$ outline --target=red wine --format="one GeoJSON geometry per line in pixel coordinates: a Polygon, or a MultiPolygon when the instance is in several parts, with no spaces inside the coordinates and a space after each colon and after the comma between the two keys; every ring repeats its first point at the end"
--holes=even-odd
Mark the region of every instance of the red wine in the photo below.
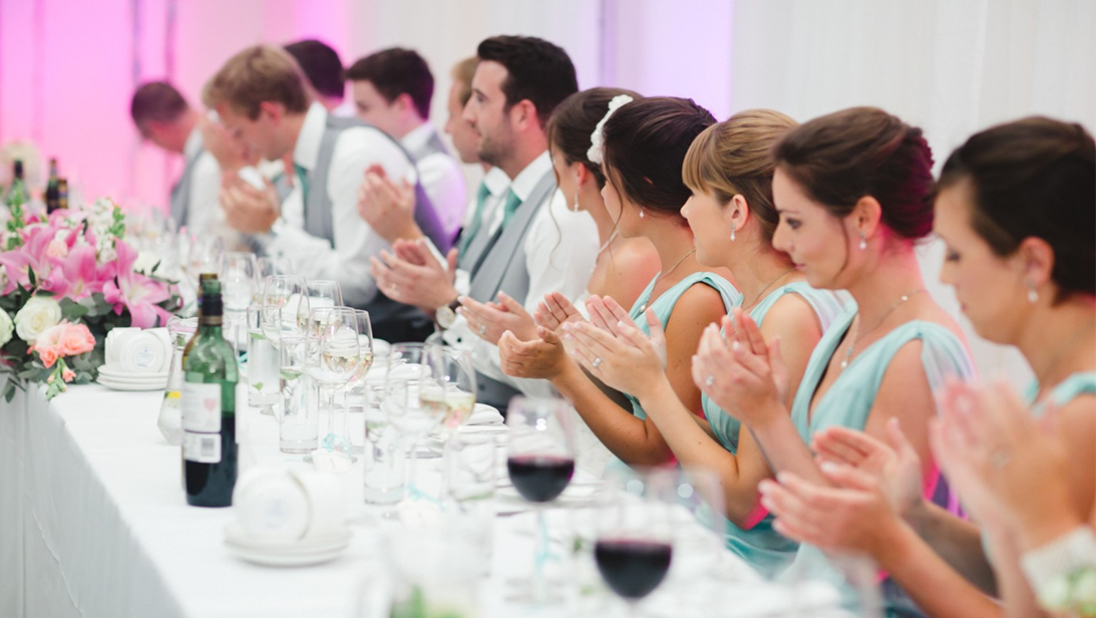
{"type": "Polygon", "coordinates": [[[559,496],[567,486],[574,472],[574,460],[559,457],[539,456],[517,456],[508,458],[507,464],[510,478],[517,491],[527,500],[534,502],[548,502],[559,496]]]}
{"type": "Polygon", "coordinates": [[[595,543],[595,557],[599,571],[606,582],[618,595],[630,599],[638,599],[644,597],[654,590],[662,581],[667,573],[671,562],[672,548],[670,544],[647,541],[631,540],[606,540],[595,543]]]}

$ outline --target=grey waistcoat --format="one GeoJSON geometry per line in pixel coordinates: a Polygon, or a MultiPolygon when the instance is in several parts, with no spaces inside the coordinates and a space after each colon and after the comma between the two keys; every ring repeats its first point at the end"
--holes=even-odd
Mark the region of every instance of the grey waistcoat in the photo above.
{"type": "MultiPolygon", "coordinates": [[[[524,248],[524,244],[534,219],[541,208],[548,208],[549,197],[557,188],[553,171],[549,170],[537,183],[527,198],[515,211],[510,222],[501,231],[489,232],[490,225],[482,225],[457,265],[470,273],[470,297],[481,302],[494,301],[499,291],[503,291],[519,303],[524,304],[529,290],[529,279],[524,248]]],[[[521,393],[508,385],[478,373],[477,378],[478,389],[477,400],[504,410],[511,398],[521,393]]]]}
{"type": "MultiPolygon", "coordinates": [[[[309,174],[309,199],[304,205],[304,230],[311,235],[326,239],[329,243],[334,244],[332,201],[327,191],[327,181],[336,142],[343,131],[353,127],[365,127],[382,135],[398,147],[410,161],[415,161],[400,144],[379,130],[357,119],[337,117],[329,115],[321,142],[316,166],[309,174]]],[[[371,321],[379,336],[385,329],[384,324],[389,321],[412,320],[419,322],[429,322],[430,318],[415,308],[397,303],[378,291],[374,299],[362,308],[370,312],[371,321]]],[[[451,242],[423,189],[421,183],[417,182],[415,188],[416,198],[415,221],[426,236],[430,238],[443,253],[449,250],[451,242]]]]}
{"type": "Polygon", "coordinates": [[[192,176],[198,160],[205,153],[204,144],[199,136],[199,147],[193,156],[186,158],[182,174],[176,183],[172,188],[170,198],[170,214],[176,225],[176,229],[186,225],[186,220],[189,213],[191,186],[192,176]]]}
{"type": "Polygon", "coordinates": [[[416,161],[433,154],[443,154],[448,155],[448,151],[440,137],[436,132],[432,132],[431,139],[420,147],[410,152],[416,161]]]}

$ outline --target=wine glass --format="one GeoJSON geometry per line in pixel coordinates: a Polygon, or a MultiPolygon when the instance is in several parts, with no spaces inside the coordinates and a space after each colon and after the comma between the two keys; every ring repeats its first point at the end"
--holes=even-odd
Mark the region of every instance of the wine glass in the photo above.
{"type": "MultiPolygon", "coordinates": [[[[344,402],[345,409],[344,413],[345,429],[346,435],[352,435],[349,428],[352,392],[362,395],[365,377],[372,366],[374,361],[373,348],[373,338],[370,318],[368,311],[353,309],[348,309],[357,321],[357,330],[359,338],[359,349],[358,366],[346,386],[344,402]]],[[[364,443],[360,446],[355,445],[351,439],[350,444],[352,452],[356,454],[364,453],[364,443]]]]}
{"type": "Polygon", "coordinates": [[[199,278],[202,274],[218,272],[222,256],[224,252],[224,240],[218,235],[210,234],[203,236],[196,236],[186,235],[185,252],[185,259],[183,263],[183,269],[186,276],[187,288],[194,291],[194,298],[200,296],[199,278]]]}
{"type": "Polygon", "coordinates": [[[302,329],[306,327],[308,318],[311,310],[323,307],[343,307],[341,288],[337,282],[330,280],[308,280],[304,290],[304,296],[308,300],[302,301],[298,309],[297,316],[302,329]]]}
{"type": "Polygon", "coordinates": [[[298,327],[297,315],[302,305],[307,309],[307,298],[304,294],[307,281],[302,277],[287,275],[274,275],[264,279],[262,303],[262,331],[273,344],[277,345],[283,335],[303,336],[304,331],[298,327]]]}
{"type": "Polygon", "coordinates": [[[383,408],[390,422],[410,445],[408,472],[407,493],[416,499],[425,497],[415,485],[416,463],[420,441],[443,420],[447,411],[443,393],[438,395],[439,385],[428,378],[431,365],[438,362],[427,359],[431,355],[441,354],[440,346],[417,343],[401,343],[393,346],[388,358],[383,408]]]}
{"type": "Polygon", "coordinates": [[[604,581],[628,606],[627,615],[635,615],[637,604],[661,584],[669,571],[673,555],[672,492],[675,485],[669,476],[660,474],[658,470],[642,471],[629,469],[615,471],[610,476],[608,490],[610,497],[599,518],[598,533],[594,551],[595,562],[604,581]]]}
{"type": "Polygon", "coordinates": [[[427,355],[429,379],[439,387],[432,392],[443,396],[446,409],[446,413],[441,425],[443,439],[447,438],[469,419],[474,409],[477,386],[476,375],[468,355],[463,351],[448,347],[442,347],[439,354],[427,355]]]}
{"type": "Polygon", "coordinates": [[[227,252],[222,255],[218,270],[218,275],[222,285],[222,295],[224,306],[224,321],[230,332],[233,345],[241,354],[246,348],[246,310],[251,301],[255,285],[256,258],[254,254],[241,252],[227,252]]]}
{"type": "Polygon", "coordinates": [[[329,451],[338,450],[350,456],[349,432],[339,432],[336,416],[335,391],[347,384],[360,365],[360,326],[353,309],[340,307],[325,307],[312,310],[309,317],[311,342],[306,368],[310,376],[319,386],[328,410],[328,432],[321,444],[329,451]]]}
{"type": "Polygon", "coordinates": [[[270,256],[264,256],[256,258],[256,263],[255,278],[259,283],[253,291],[253,304],[260,305],[262,304],[263,289],[268,278],[277,275],[287,274],[281,266],[281,262],[278,258],[270,256]]]}
{"type": "Polygon", "coordinates": [[[544,567],[550,556],[544,505],[554,500],[566,489],[574,473],[575,461],[573,418],[570,406],[562,399],[515,397],[509,405],[506,423],[510,430],[510,437],[507,449],[507,467],[511,483],[522,497],[538,506],[538,549],[534,558],[534,573],[528,585],[528,599],[537,605],[552,601],[545,580],[544,567]]]}

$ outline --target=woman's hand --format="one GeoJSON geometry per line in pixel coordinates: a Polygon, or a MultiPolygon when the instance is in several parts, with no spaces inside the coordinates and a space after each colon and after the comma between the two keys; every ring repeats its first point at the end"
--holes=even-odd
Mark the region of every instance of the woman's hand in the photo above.
{"type": "Polygon", "coordinates": [[[891,418],[887,425],[887,445],[863,432],[843,427],[833,427],[818,433],[813,437],[812,446],[820,461],[846,465],[865,473],[876,479],[896,512],[903,515],[924,503],[921,463],[915,450],[902,431],[897,418],[891,418]]]}
{"type": "Polygon", "coordinates": [[[822,474],[835,486],[829,487],[808,482],[793,473],[785,472],[778,474],[779,483],[764,479],[758,487],[762,495],[761,504],[776,516],[774,528],[783,535],[795,540],[815,545],[825,550],[864,553],[877,557],[893,545],[892,540],[904,524],[892,508],[891,501],[881,488],[879,479],[871,474],[846,465],[826,462],[821,465],[822,474]]]}
{"type": "Polygon", "coordinates": [[[514,299],[502,292],[498,292],[498,303],[481,303],[466,296],[459,299],[462,305],[457,311],[465,317],[471,330],[487,342],[497,345],[502,334],[508,331],[522,341],[530,341],[537,337],[535,324],[531,315],[514,299]]]}
{"type": "Polygon", "coordinates": [[[527,341],[522,341],[510,332],[503,332],[498,341],[501,369],[507,375],[520,378],[554,379],[563,373],[571,362],[560,339],[555,333],[543,327],[537,327],[537,337],[527,341]]]}
{"type": "MultiPolygon", "coordinates": [[[[666,361],[666,346],[662,324],[652,310],[647,310],[646,317],[651,333],[650,338],[632,324],[617,320],[612,331],[594,326],[590,323],[564,324],[565,339],[574,342],[573,355],[585,369],[610,387],[642,399],[649,389],[657,385],[665,379],[666,361]]],[[[610,309],[601,304],[599,308],[603,313],[590,312],[592,319],[596,314],[604,324],[604,316],[613,316],[610,309]]]]}
{"type": "Polygon", "coordinates": [[[779,350],[779,338],[775,338],[771,344],[766,344],[755,322],[739,308],[735,308],[733,321],[726,317],[722,320],[723,332],[730,333],[729,344],[715,324],[709,325],[702,335],[697,353],[693,358],[693,379],[700,390],[725,411],[746,424],[760,424],[772,418],[774,414],[786,412],[783,405],[787,376],[779,350]]]}
{"type": "Polygon", "coordinates": [[[568,299],[559,292],[552,292],[545,295],[544,300],[540,302],[533,316],[536,325],[543,327],[558,333],[563,324],[585,321],[585,319],[568,299]]]}

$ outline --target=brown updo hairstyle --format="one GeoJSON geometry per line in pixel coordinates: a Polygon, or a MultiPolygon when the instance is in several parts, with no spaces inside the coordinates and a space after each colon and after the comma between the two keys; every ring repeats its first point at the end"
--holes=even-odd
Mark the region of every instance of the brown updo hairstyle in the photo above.
{"type": "Polygon", "coordinates": [[[626,198],[645,209],[655,212],[680,216],[680,209],[692,194],[682,179],[682,166],[690,145],[703,130],[716,122],[710,112],[690,99],[671,97],[650,97],[634,101],[617,109],[604,126],[604,167],[610,183],[626,198]]]}
{"type": "Polygon", "coordinates": [[[996,126],[973,135],[950,155],[943,167],[937,191],[965,183],[970,190],[972,227],[999,257],[1011,256],[1026,237],[1043,238],[1054,250],[1054,262],[1051,276],[1059,290],[1055,303],[1074,293],[1096,295],[1096,147],[1092,136],[1079,124],[1067,123],[1044,117],[1030,117],[996,126]]]}
{"type": "Polygon", "coordinates": [[[772,154],[773,145],[798,124],[792,118],[780,112],[766,109],[754,109],[743,111],[704,130],[692,144],[686,155],[682,170],[683,181],[693,192],[710,193],[722,204],[727,205],[735,195],[743,195],[752,215],[756,216],[766,242],[771,241],[779,219],[772,197],[772,180],[774,169],[772,154]]]}
{"type": "Polygon", "coordinates": [[[597,125],[608,111],[609,102],[618,95],[627,95],[639,100],[642,96],[631,90],[616,88],[596,87],[572,94],[557,106],[548,122],[546,130],[551,150],[561,153],[566,164],[580,163],[592,173],[599,189],[604,187],[606,181],[600,166],[591,162],[588,157],[588,151],[591,146],[591,136],[597,125]]]}
{"type": "Polygon", "coordinates": [[[859,199],[872,196],[881,206],[883,224],[899,236],[913,240],[924,238],[931,232],[933,220],[932,187],[932,154],[921,130],[878,108],[856,107],[829,114],[809,121],[790,131],[775,147],[773,153],[776,167],[787,173],[812,200],[824,206],[835,216],[844,217],[851,213],[859,199]]]}

